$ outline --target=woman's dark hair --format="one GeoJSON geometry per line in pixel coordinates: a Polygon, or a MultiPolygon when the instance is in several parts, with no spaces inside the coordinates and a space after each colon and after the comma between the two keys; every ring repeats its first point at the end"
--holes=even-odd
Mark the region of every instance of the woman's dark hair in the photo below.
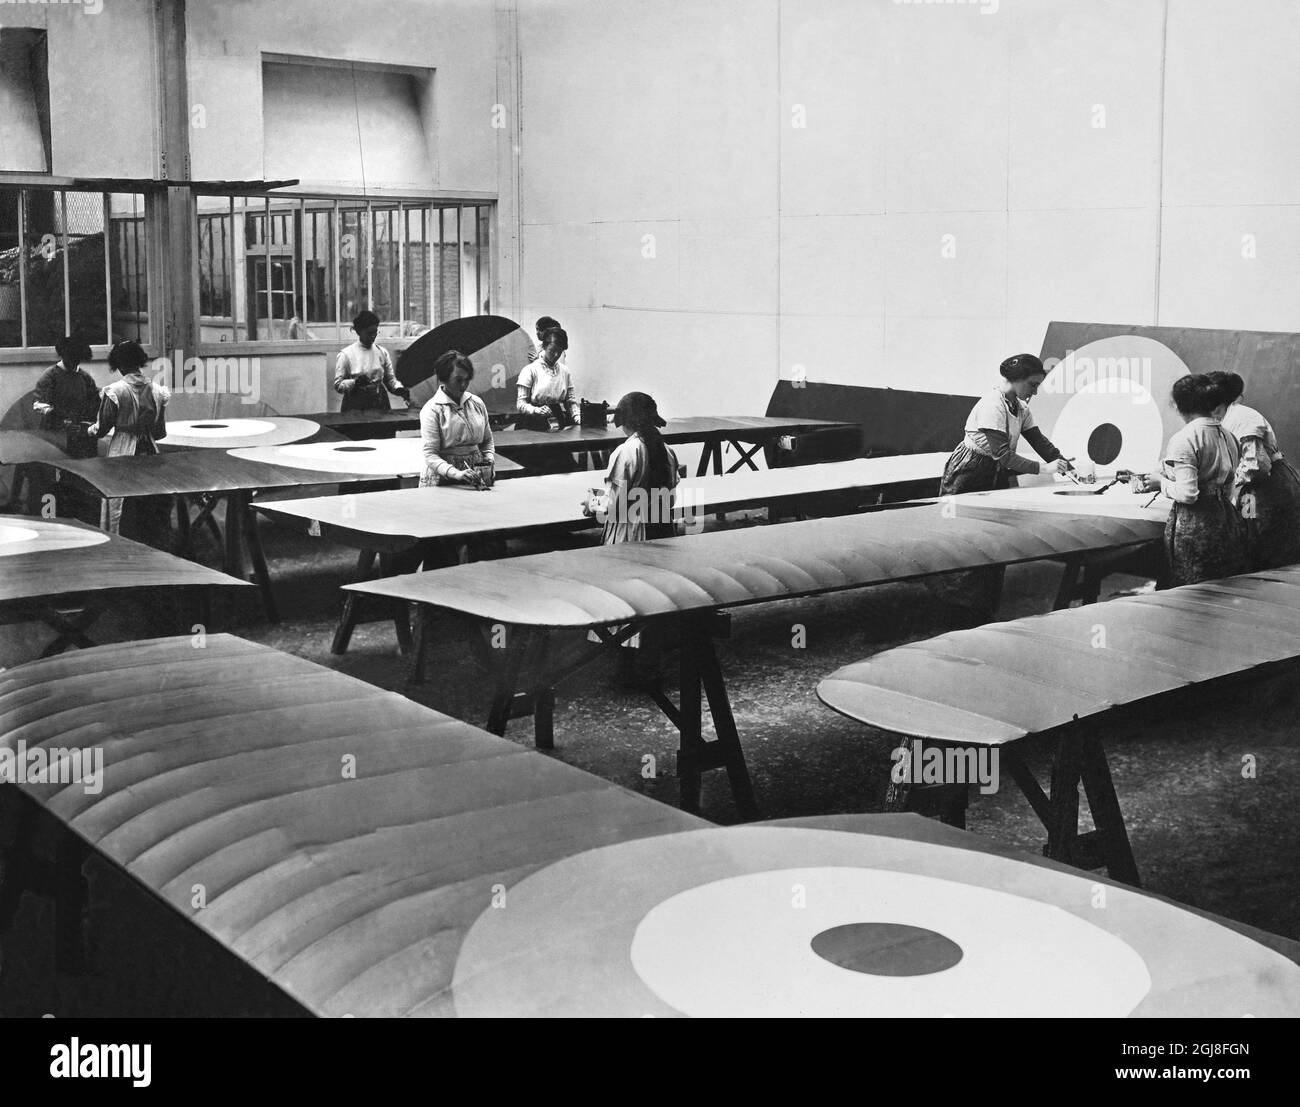
{"type": "Polygon", "coordinates": [[[615,410],[615,422],[633,433],[639,435],[647,446],[648,459],[647,488],[666,488],[671,486],[672,477],[670,456],[660,430],[661,418],[658,413],[655,401],[646,393],[634,392],[626,395],[620,400],[615,410]]]}
{"type": "Polygon", "coordinates": [[[474,373],[474,367],[470,358],[456,350],[449,350],[438,357],[434,364],[434,370],[437,380],[441,383],[446,383],[457,367],[462,367],[468,370],[471,379],[474,373]]]}
{"type": "Polygon", "coordinates": [[[1221,391],[1225,402],[1230,403],[1241,397],[1244,392],[1244,380],[1239,374],[1221,371],[1215,371],[1206,375],[1221,391]]]}
{"type": "Polygon", "coordinates": [[[560,328],[561,325],[558,320],[548,316],[542,316],[536,322],[536,330],[538,334],[544,336],[547,331],[554,328],[560,328]]]}
{"type": "Polygon", "coordinates": [[[352,328],[358,332],[374,327],[378,327],[381,321],[378,315],[374,312],[370,310],[363,310],[355,316],[352,322],[352,328]]]}
{"type": "Polygon", "coordinates": [[[1026,353],[1014,355],[1004,360],[999,367],[999,371],[1003,378],[1011,382],[1019,382],[1035,375],[1046,375],[1046,371],[1041,360],[1035,355],[1026,353]]]}
{"type": "Polygon", "coordinates": [[[90,345],[78,336],[70,335],[61,338],[55,342],[54,349],[61,359],[74,359],[80,363],[93,360],[93,355],[90,345]]]}
{"type": "Polygon", "coordinates": [[[1184,416],[1191,415],[1208,416],[1212,414],[1215,408],[1225,402],[1225,392],[1207,374],[1188,374],[1178,379],[1172,387],[1171,393],[1173,402],[1178,411],[1184,416]]]}
{"type": "Polygon", "coordinates": [[[559,341],[559,347],[562,352],[568,349],[568,342],[567,333],[561,328],[556,326],[547,329],[542,333],[541,340],[543,348],[547,346],[553,339],[559,341]]]}
{"type": "Polygon", "coordinates": [[[140,369],[149,363],[150,359],[139,343],[133,340],[126,340],[117,343],[109,350],[108,361],[110,368],[124,374],[140,369]]]}

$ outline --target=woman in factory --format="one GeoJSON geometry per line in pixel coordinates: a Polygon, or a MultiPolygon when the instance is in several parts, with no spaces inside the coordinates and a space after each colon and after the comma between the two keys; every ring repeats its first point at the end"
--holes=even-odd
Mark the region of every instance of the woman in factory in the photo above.
{"type": "Polygon", "coordinates": [[[1241,455],[1236,438],[1224,428],[1219,417],[1227,403],[1227,393],[1206,374],[1188,374],[1173,383],[1172,400],[1185,425],[1169,439],[1160,475],[1133,475],[1134,489],[1139,492],[1160,491],[1173,502],[1165,529],[1166,575],[1160,584],[1166,588],[1222,578],[1246,571],[1247,561],[1244,530],[1231,496],[1241,455]]]}
{"type": "Polygon", "coordinates": [[[1034,423],[1028,404],[1046,378],[1046,371],[1040,359],[1031,354],[1018,354],[1003,361],[998,369],[1003,381],[975,405],[967,418],[963,440],[952,453],[945,467],[939,494],[948,495],[1009,487],[1011,477],[1016,474],[1038,474],[1042,469],[1040,463],[1016,453],[1022,437],[1046,463],[1053,464],[1057,472],[1063,474],[1074,468],[1034,423]]]}
{"type": "Polygon", "coordinates": [[[1222,427],[1237,440],[1241,456],[1236,470],[1239,511],[1243,521],[1250,567],[1254,570],[1273,568],[1300,563],[1300,477],[1281,451],[1271,423],[1255,409],[1243,404],[1244,380],[1237,373],[1215,372],[1207,375],[1220,388],[1227,403],[1222,419],[1222,427]]]}

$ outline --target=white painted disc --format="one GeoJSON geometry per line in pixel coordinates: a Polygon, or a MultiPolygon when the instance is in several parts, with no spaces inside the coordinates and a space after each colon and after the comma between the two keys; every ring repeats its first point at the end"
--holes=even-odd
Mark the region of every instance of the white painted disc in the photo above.
{"type": "Polygon", "coordinates": [[[1050,1017],[1068,1009],[1074,1017],[1126,1017],[1146,995],[1152,983],[1142,958],[1122,940],[1057,907],[988,888],[900,872],[862,868],[826,867],[753,873],[687,889],[653,908],[636,929],[631,949],[633,967],[649,988],[671,1007],[693,1017],[1050,1017]],[[844,968],[815,953],[812,941],[825,931],[864,923],[889,923],[928,930],[961,948],[960,960],[949,967],[913,975],[881,975],[844,968]]]}
{"type": "MultiPolygon", "coordinates": [[[[423,469],[422,441],[416,437],[357,441],[327,442],[296,444],[259,450],[255,458],[282,466],[340,473],[354,473],[383,476],[418,475],[423,469]]],[[[252,456],[241,451],[237,456],[252,456]]]]}
{"type": "Polygon", "coordinates": [[[70,549],[98,545],[108,541],[109,536],[101,531],[70,526],[52,522],[41,521],[38,528],[0,522],[0,557],[15,556],[65,549],[70,549]]]}
{"type": "Polygon", "coordinates": [[[168,421],[168,437],[229,439],[252,438],[268,434],[278,430],[275,423],[258,419],[233,419],[214,418],[189,421],[168,421]]]}

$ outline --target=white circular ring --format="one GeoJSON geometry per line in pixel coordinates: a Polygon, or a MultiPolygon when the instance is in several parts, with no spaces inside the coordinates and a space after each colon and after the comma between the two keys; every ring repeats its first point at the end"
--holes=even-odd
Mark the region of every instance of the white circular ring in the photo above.
{"type": "Polygon", "coordinates": [[[842,866],[759,872],[716,881],[686,890],[654,906],[637,926],[630,951],[633,967],[643,982],[668,1005],[693,1017],[1052,1017],[1065,1010],[1078,1017],[1126,1017],[1150,991],[1151,979],[1143,958],[1122,939],[1055,906],[988,888],[895,871],[842,866]],[[933,974],[895,977],[866,974],[837,966],[812,951],[812,938],[833,927],[862,922],[894,923],[929,929],[956,943],[964,954],[957,964],[933,974]]]}
{"type": "Polygon", "coordinates": [[[256,437],[274,432],[277,428],[275,423],[263,420],[242,418],[228,419],[214,417],[210,419],[168,422],[168,435],[190,438],[224,438],[228,439],[256,437]]]}

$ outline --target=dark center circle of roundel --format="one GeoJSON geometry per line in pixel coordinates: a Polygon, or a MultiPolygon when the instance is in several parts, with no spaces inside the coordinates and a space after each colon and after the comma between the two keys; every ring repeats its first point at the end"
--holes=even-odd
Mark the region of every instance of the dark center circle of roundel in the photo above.
{"type": "Polygon", "coordinates": [[[957,964],[964,957],[961,947],[941,934],[924,928],[904,924],[861,922],[833,927],[814,936],[811,942],[812,950],[825,960],[847,970],[871,975],[897,977],[926,975],[941,972],[957,964]]]}
{"type": "Polygon", "coordinates": [[[368,446],[353,445],[349,446],[335,446],[335,452],[373,452],[376,447],[368,446]]]}
{"type": "Polygon", "coordinates": [[[1094,429],[1088,440],[1087,451],[1089,457],[1095,464],[1108,465],[1120,455],[1124,437],[1118,427],[1110,423],[1103,423],[1094,429]]]}
{"type": "Polygon", "coordinates": [[[192,423],[192,429],[200,429],[204,430],[209,429],[229,429],[229,425],[221,423],[192,423]]]}

